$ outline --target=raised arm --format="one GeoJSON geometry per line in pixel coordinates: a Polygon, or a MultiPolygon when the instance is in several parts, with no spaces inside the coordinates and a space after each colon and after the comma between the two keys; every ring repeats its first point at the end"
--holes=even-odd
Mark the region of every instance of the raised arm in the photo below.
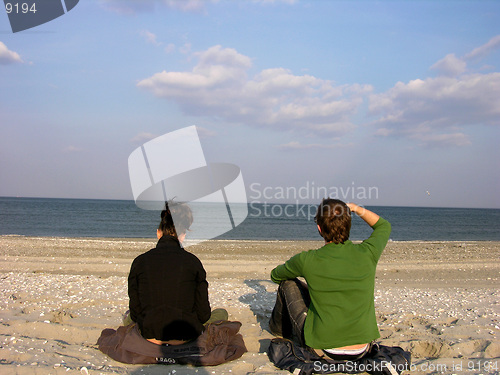
{"type": "Polygon", "coordinates": [[[376,224],[380,217],[375,213],[369,210],[354,203],[347,203],[347,206],[350,208],[351,212],[355,213],[367,223],[371,227],[376,224]]]}

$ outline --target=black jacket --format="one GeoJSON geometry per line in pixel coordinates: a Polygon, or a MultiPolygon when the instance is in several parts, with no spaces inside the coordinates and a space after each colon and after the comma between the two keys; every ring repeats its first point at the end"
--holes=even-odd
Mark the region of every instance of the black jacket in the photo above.
{"type": "Polygon", "coordinates": [[[181,247],[177,238],[165,235],[159,239],[156,248],[140,255],[133,261],[128,279],[128,287],[130,315],[133,321],[137,322],[143,336],[148,339],[152,338],[165,341],[173,339],[186,340],[196,338],[202,331],[204,322],[208,320],[211,312],[208,297],[208,283],[206,279],[206,273],[199,259],[194,255],[186,251],[181,247]]]}

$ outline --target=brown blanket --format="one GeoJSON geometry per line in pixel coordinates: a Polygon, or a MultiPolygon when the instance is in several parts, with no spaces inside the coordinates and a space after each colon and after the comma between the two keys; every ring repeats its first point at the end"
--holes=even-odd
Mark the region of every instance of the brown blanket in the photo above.
{"type": "Polygon", "coordinates": [[[133,364],[190,364],[196,366],[213,366],[239,358],[247,351],[241,334],[238,333],[241,326],[241,322],[233,321],[219,321],[207,325],[203,333],[195,340],[182,345],[173,345],[167,346],[154,344],[143,338],[140,333],[136,324],[132,324],[128,326],[121,326],[116,330],[107,328],[103,330],[97,342],[99,350],[119,362],[133,364]]]}

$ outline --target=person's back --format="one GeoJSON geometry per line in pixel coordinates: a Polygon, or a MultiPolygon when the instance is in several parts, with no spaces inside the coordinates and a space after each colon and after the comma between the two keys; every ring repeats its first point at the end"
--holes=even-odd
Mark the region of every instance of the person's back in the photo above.
{"type": "Polygon", "coordinates": [[[158,241],[157,247],[137,257],[132,264],[129,279],[129,291],[131,318],[138,323],[142,334],[145,338],[163,341],[177,340],[185,341],[195,338],[202,332],[203,324],[210,318],[210,307],[208,297],[208,287],[205,270],[197,257],[181,248],[178,239],[172,236],[164,235],[158,241]]]}
{"type": "Polygon", "coordinates": [[[191,210],[185,205],[176,204],[171,210],[166,203],[166,209],[162,211],[161,222],[157,231],[158,242],[156,248],[138,256],[132,264],[128,280],[130,318],[137,323],[143,337],[158,344],[165,343],[178,344],[196,338],[202,331],[203,325],[210,317],[211,312],[208,296],[208,284],[206,280],[206,273],[202,264],[196,256],[186,251],[181,247],[181,243],[192,222],[191,210]]]}
{"type": "Polygon", "coordinates": [[[377,263],[390,235],[390,224],[379,216],[354,204],[347,205],[338,200],[326,199],[318,208],[316,219],[318,230],[325,240],[325,245],[319,249],[302,252],[289,259],[286,263],[275,268],[271,273],[271,278],[274,282],[281,283],[277,303],[270,324],[271,332],[280,334],[289,329],[285,327],[287,319],[291,319],[295,336],[300,343],[316,349],[324,349],[333,353],[362,354],[368,350],[368,344],[379,337],[374,308],[374,289],[375,271],[377,263]],[[353,244],[349,239],[351,220],[350,208],[374,229],[371,236],[360,244],[353,244]],[[301,304],[301,308],[294,311],[280,311],[281,297],[289,305],[298,293],[286,291],[298,288],[301,294],[306,296],[301,304]],[[307,287],[295,278],[300,276],[305,278],[307,287]],[[282,314],[290,314],[289,318],[283,318],[282,314]],[[298,326],[302,331],[297,333],[298,326]],[[283,287],[286,280],[288,286],[283,287]]]}

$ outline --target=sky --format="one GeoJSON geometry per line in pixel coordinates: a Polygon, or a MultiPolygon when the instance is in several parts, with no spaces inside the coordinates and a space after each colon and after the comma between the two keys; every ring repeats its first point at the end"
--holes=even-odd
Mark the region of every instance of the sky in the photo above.
{"type": "Polygon", "coordinates": [[[31,29],[13,33],[6,13],[0,10],[0,196],[119,199],[133,199],[128,169],[128,156],[148,140],[196,124],[206,161],[231,163],[240,167],[249,202],[317,202],[326,195],[365,205],[500,208],[500,130],[500,1],[426,1],[184,0],[81,0],[75,8],[57,19],[31,29]]]}

